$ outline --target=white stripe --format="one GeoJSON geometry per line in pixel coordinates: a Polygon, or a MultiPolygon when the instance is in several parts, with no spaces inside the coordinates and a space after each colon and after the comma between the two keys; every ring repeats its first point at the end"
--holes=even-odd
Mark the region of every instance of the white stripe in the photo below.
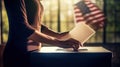
{"type": "Polygon", "coordinates": [[[76,20],[76,23],[86,22],[87,21],[82,21],[82,20],[78,22],[76,20]]]}
{"type": "Polygon", "coordinates": [[[97,7],[92,7],[94,8],[90,8],[91,11],[98,9],[97,7]]]}
{"type": "Polygon", "coordinates": [[[87,1],[85,1],[85,5],[86,3],[87,5],[91,3],[87,1]]]}
{"type": "Polygon", "coordinates": [[[82,13],[75,13],[75,16],[82,16],[82,13]]]}
{"type": "Polygon", "coordinates": [[[90,4],[86,6],[90,7],[89,8],[94,6],[94,4],[90,4]]]}
{"type": "Polygon", "coordinates": [[[76,20],[84,20],[84,18],[82,17],[78,17],[80,18],[76,18],[76,20]]]}
{"type": "Polygon", "coordinates": [[[99,15],[93,16],[97,18],[100,17],[105,16],[102,14],[97,14],[99,15]]]}
{"type": "MultiPolygon", "coordinates": [[[[89,17],[85,20],[91,21],[89,20],[94,20],[92,21],[96,20],[100,21],[106,19],[103,17],[99,17],[101,18],[95,17],[90,17],[92,16],[89,17]],[[96,19],[97,18],[99,19],[96,19]]],[[[87,17],[87,16],[86,15],[86,17],[87,17]]]]}
{"type": "Polygon", "coordinates": [[[91,12],[91,14],[96,14],[102,12],[100,10],[96,10],[98,11],[91,12]]]}
{"type": "Polygon", "coordinates": [[[99,19],[97,20],[99,21],[106,19],[103,17],[99,19]]]}
{"type": "Polygon", "coordinates": [[[97,20],[93,20],[92,23],[97,23],[99,21],[97,20]]]}
{"type": "Polygon", "coordinates": [[[93,17],[89,17],[85,20],[93,20],[95,18],[93,17]]]}
{"type": "Polygon", "coordinates": [[[84,15],[86,16],[84,17],[90,16],[92,14],[88,13],[84,15]]]}
{"type": "Polygon", "coordinates": [[[74,10],[75,12],[80,11],[80,9],[76,9],[74,10]]]}
{"type": "MultiPolygon", "coordinates": [[[[103,18],[95,19],[91,19],[93,20],[89,23],[96,23],[105,19],[104,17],[103,18]]],[[[89,21],[88,19],[87,21],[89,21]]]]}

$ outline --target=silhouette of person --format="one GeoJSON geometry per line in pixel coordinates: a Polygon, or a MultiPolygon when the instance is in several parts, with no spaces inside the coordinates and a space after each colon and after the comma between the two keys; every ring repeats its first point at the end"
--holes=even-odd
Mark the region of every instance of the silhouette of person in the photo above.
{"type": "Polygon", "coordinates": [[[79,44],[81,43],[76,40],[71,38],[67,40],[60,40],[60,38],[68,34],[68,32],[62,33],[58,33],[51,30],[45,26],[41,24],[41,20],[43,11],[44,9],[42,5],[39,0],[4,0],[6,10],[8,15],[9,23],[9,35],[7,43],[4,51],[3,58],[4,63],[4,67],[30,67],[30,55],[31,51],[36,50],[36,48],[34,49],[28,49],[30,48],[29,45],[37,46],[41,47],[41,43],[51,44],[52,45],[64,48],[74,48],[72,49],[77,50],[81,45],[79,44]]]}

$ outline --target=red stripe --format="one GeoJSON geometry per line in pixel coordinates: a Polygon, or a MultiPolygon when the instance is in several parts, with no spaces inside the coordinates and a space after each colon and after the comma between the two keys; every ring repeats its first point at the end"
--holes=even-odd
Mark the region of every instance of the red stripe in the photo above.
{"type": "Polygon", "coordinates": [[[86,20],[90,20],[90,21],[94,20],[98,20],[102,18],[104,18],[104,16],[100,16],[100,17],[95,18],[97,17],[92,17],[95,19],[89,19],[85,18],[86,20]]]}
{"type": "Polygon", "coordinates": [[[99,23],[99,24],[104,23],[104,19],[105,19],[105,17],[102,11],[96,5],[90,2],[87,1],[87,2],[84,3],[87,5],[87,6],[91,12],[84,15],[84,17],[82,16],[81,12],[79,11],[80,9],[78,7],[74,7],[74,10],[77,10],[75,11],[75,14],[79,14],[80,13],[81,15],[75,15],[76,22],[78,23],[78,22],[87,21],[87,23],[99,23]],[[93,19],[87,19],[89,18],[92,17],[93,19]],[[100,12],[97,12],[97,11],[100,11],[100,12]],[[87,14],[90,14],[87,16],[87,14]],[[96,22],[93,22],[93,21],[96,21],[96,22]],[[100,16],[98,16],[99,14],[100,16]],[[92,12],[92,14],[91,13],[92,12]],[[97,16],[95,17],[95,16],[97,16]],[[95,8],[95,9],[94,8],[95,8]],[[79,9],[79,10],[78,9],[79,9]],[[95,13],[94,12],[95,12],[95,13]],[[83,18],[83,19],[82,18],[83,18]],[[103,19],[102,19],[103,18],[103,19]],[[101,19],[101,20],[100,19],[101,19]]]}
{"type": "Polygon", "coordinates": [[[99,10],[100,11],[98,8],[94,7],[93,8],[89,8],[90,11],[96,11],[94,10],[98,11],[99,10]]]}
{"type": "Polygon", "coordinates": [[[96,6],[94,5],[88,8],[92,11],[98,11],[96,10],[102,11],[96,6]],[[93,8],[96,7],[96,9],[92,10],[91,9],[93,8]]]}
{"type": "Polygon", "coordinates": [[[74,10],[78,9],[78,7],[74,7],[74,10]]]}
{"type": "MultiPolygon", "coordinates": [[[[93,17],[100,14],[102,14],[104,13],[100,12],[95,14],[91,14],[88,16],[83,16],[86,18],[93,17]]],[[[103,15],[103,16],[104,16],[105,15],[103,15]]]]}
{"type": "Polygon", "coordinates": [[[97,7],[93,4],[88,4],[87,6],[90,8],[97,7]],[[92,6],[91,7],[91,5],[92,5],[92,6]]]}
{"type": "Polygon", "coordinates": [[[77,15],[74,17],[78,18],[82,17],[82,15],[77,15]]]}
{"type": "Polygon", "coordinates": [[[79,11],[75,11],[75,14],[80,13],[82,12],[79,11]]]}
{"type": "Polygon", "coordinates": [[[89,9],[92,8],[96,7],[99,8],[97,6],[92,3],[88,3],[90,4],[86,4],[89,9]],[[92,6],[91,7],[91,5],[92,5],[92,6]]]}
{"type": "Polygon", "coordinates": [[[92,3],[89,1],[85,1],[85,5],[86,3],[87,5],[92,3]]]}
{"type": "Polygon", "coordinates": [[[78,11],[79,10],[80,12],[80,9],[76,7],[75,9],[74,7],[75,12],[77,10],[78,11]]]}
{"type": "Polygon", "coordinates": [[[92,23],[87,21],[86,24],[96,24],[100,26],[102,28],[104,25],[104,21],[101,21],[96,23],[92,23]]]}
{"type": "MultiPolygon", "coordinates": [[[[95,17],[91,15],[92,16],[86,17],[85,18],[85,19],[89,19],[91,17],[98,19],[99,18],[104,17],[104,15],[98,16],[100,17],[95,17]]],[[[91,20],[92,20],[92,19],[91,18],[91,20]]]]}
{"type": "Polygon", "coordinates": [[[94,6],[89,8],[92,12],[93,10],[91,9],[95,8],[97,9],[93,9],[96,10],[101,10],[94,6]]]}
{"type": "Polygon", "coordinates": [[[90,14],[93,16],[101,14],[103,14],[103,12],[97,12],[99,13],[90,14]]]}
{"type": "Polygon", "coordinates": [[[86,4],[89,8],[90,9],[91,9],[95,7],[97,8],[93,10],[90,11],[95,11],[99,10],[102,11],[98,8],[99,7],[92,3],[88,3],[90,4],[86,4]],[[92,6],[88,6],[91,5],[92,4],[92,6]]]}
{"type": "Polygon", "coordinates": [[[77,24],[78,22],[82,22],[86,20],[76,20],[77,24]]]}
{"type": "Polygon", "coordinates": [[[87,21],[87,25],[88,23],[91,24],[95,23],[99,24],[105,21],[103,20],[99,21],[95,21],[97,22],[90,21],[87,21]]]}
{"type": "Polygon", "coordinates": [[[100,11],[101,13],[101,10],[97,9],[93,10],[90,11],[93,12],[100,11]]]}
{"type": "Polygon", "coordinates": [[[104,22],[104,19],[100,20],[97,19],[103,18],[105,17],[101,17],[99,18],[95,18],[91,20],[86,19],[87,22],[90,23],[91,23],[95,20],[97,20],[97,21],[93,23],[96,23],[104,22]]]}
{"type": "Polygon", "coordinates": [[[91,5],[93,3],[84,3],[87,5],[91,5]]]}
{"type": "Polygon", "coordinates": [[[84,3],[89,7],[89,5],[93,4],[91,5],[94,5],[89,8],[94,7],[93,6],[98,8],[99,7],[94,4],[94,3],[88,2],[90,3],[84,3]]]}
{"type": "Polygon", "coordinates": [[[97,21],[97,24],[103,24],[104,20],[100,20],[102,21],[97,21]]]}
{"type": "Polygon", "coordinates": [[[105,17],[103,17],[98,19],[99,22],[104,21],[105,20],[105,17]],[[103,19],[102,18],[103,18],[103,19]],[[102,20],[101,19],[102,19],[102,20]]]}
{"type": "Polygon", "coordinates": [[[96,17],[96,19],[105,18],[103,14],[102,16],[98,17],[96,17]]]}
{"type": "Polygon", "coordinates": [[[84,17],[82,16],[76,16],[74,17],[78,20],[79,18],[80,20],[84,20],[84,17]]]}

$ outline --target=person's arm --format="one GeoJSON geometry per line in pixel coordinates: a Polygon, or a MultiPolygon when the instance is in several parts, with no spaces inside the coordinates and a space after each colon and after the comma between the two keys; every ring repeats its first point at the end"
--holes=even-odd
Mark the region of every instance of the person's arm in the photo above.
{"type": "Polygon", "coordinates": [[[41,28],[41,32],[43,33],[56,38],[61,39],[63,36],[68,35],[69,31],[60,33],[58,32],[56,32],[50,29],[44,25],[42,25],[41,28]],[[48,34],[48,33],[49,33],[50,34],[48,34]]]}
{"type": "Polygon", "coordinates": [[[10,21],[12,26],[15,26],[11,28],[14,28],[14,32],[18,34],[14,36],[17,36],[17,39],[22,40],[20,39],[24,40],[28,39],[29,41],[29,39],[37,42],[40,42],[49,44],[61,47],[73,47],[74,49],[78,49],[79,45],[79,42],[73,39],[70,39],[65,41],[61,41],[57,39],[44,34],[40,32],[39,32],[30,25],[29,24],[27,19],[26,10],[25,4],[24,0],[14,0],[10,1],[8,0],[4,0],[5,2],[6,7],[9,18],[9,22],[10,21]]]}
{"type": "Polygon", "coordinates": [[[60,47],[65,48],[73,48],[74,50],[78,50],[79,46],[82,46],[79,41],[76,40],[71,38],[72,39],[64,40],[65,41],[57,39],[53,37],[46,35],[37,31],[35,31],[32,35],[28,37],[28,39],[38,42],[46,43],[49,44],[60,47]]]}

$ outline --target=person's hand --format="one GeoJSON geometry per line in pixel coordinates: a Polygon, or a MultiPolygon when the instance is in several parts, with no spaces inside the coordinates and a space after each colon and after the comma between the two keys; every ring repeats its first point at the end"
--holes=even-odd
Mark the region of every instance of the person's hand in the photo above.
{"type": "Polygon", "coordinates": [[[73,48],[74,51],[77,51],[80,46],[82,46],[80,42],[74,39],[70,38],[70,39],[64,41],[60,41],[60,46],[58,47],[67,48],[73,48]]]}

